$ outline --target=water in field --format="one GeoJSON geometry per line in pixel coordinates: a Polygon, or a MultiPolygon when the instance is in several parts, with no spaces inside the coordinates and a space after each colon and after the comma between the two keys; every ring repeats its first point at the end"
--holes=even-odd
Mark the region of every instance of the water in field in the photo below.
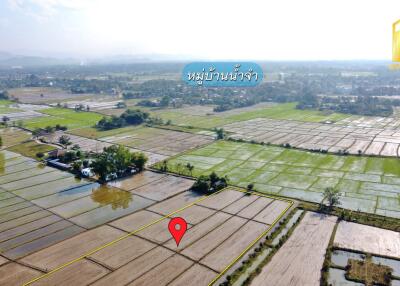
{"type": "Polygon", "coordinates": [[[392,286],[400,286],[400,280],[392,280],[391,285],[392,286]]]}
{"type": "Polygon", "coordinates": [[[336,250],[332,252],[331,262],[337,266],[344,267],[348,264],[348,260],[351,259],[359,260],[363,260],[365,259],[365,255],[357,253],[350,252],[341,250],[336,250]]]}
{"type": "Polygon", "coordinates": [[[345,271],[340,269],[332,268],[330,268],[329,271],[328,285],[337,286],[362,286],[365,284],[346,280],[345,275],[345,271]]]}
{"type": "Polygon", "coordinates": [[[400,260],[396,260],[387,258],[372,256],[372,261],[374,262],[372,263],[385,265],[391,267],[393,270],[392,275],[396,276],[400,278],[400,260]]]}

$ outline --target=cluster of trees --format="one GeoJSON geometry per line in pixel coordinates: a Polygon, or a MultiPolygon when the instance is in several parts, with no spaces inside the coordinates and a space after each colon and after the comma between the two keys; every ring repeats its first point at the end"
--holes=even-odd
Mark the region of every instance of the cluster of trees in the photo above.
{"type": "Polygon", "coordinates": [[[67,146],[72,144],[70,137],[66,135],[63,135],[59,137],[58,142],[62,145],[67,146]]]}
{"type": "Polygon", "coordinates": [[[131,153],[129,149],[122,146],[113,145],[109,147],[105,147],[102,153],[96,155],[94,159],[91,164],[93,172],[97,174],[102,181],[106,181],[112,178],[120,177],[127,174],[130,174],[133,169],[139,172],[143,170],[148,159],[146,155],[141,152],[137,152],[131,153]]]}
{"type": "Polygon", "coordinates": [[[9,99],[9,95],[7,91],[0,91],[0,99],[7,100],[9,99]]]}
{"type": "Polygon", "coordinates": [[[393,114],[393,106],[398,104],[396,102],[391,100],[378,98],[380,97],[363,96],[351,97],[353,96],[323,97],[319,97],[310,91],[306,91],[300,98],[296,108],[299,109],[317,109],[322,111],[337,112],[357,115],[376,116],[389,116],[393,114]]]}
{"type": "Polygon", "coordinates": [[[316,95],[309,90],[307,90],[303,92],[303,95],[299,97],[298,103],[296,107],[298,109],[314,109],[319,107],[319,101],[317,95],[316,95]]]}
{"type": "Polygon", "coordinates": [[[216,192],[226,187],[228,183],[228,179],[225,175],[225,177],[220,177],[214,172],[212,172],[209,176],[201,175],[195,182],[192,186],[191,189],[192,191],[203,194],[207,194],[216,192]]]}
{"type": "Polygon", "coordinates": [[[395,105],[391,100],[381,99],[377,97],[366,96],[348,97],[340,96],[342,97],[330,98],[322,98],[320,106],[320,109],[326,109],[331,110],[337,112],[353,114],[357,115],[376,116],[389,116],[393,114],[393,105],[395,105]]]}
{"type": "Polygon", "coordinates": [[[67,126],[59,125],[61,124],[57,124],[54,126],[47,126],[44,128],[36,128],[32,131],[32,135],[35,137],[37,137],[44,133],[50,134],[55,132],[56,131],[65,131],[69,128],[67,126]]]}
{"type": "Polygon", "coordinates": [[[101,130],[108,130],[112,129],[119,128],[129,125],[138,125],[143,123],[147,120],[148,120],[150,116],[148,112],[144,112],[138,109],[134,110],[129,109],[119,116],[105,117],[104,117],[98,122],[96,126],[101,130]]]}
{"type": "Polygon", "coordinates": [[[225,97],[217,98],[219,99],[214,102],[218,105],[213,109],[215,113],[216,112],[221,112],[237,108],[248,107],[246,106],[251,106],[260,102],[260,100],[254,97],[246,97],[246,98],[227,96],[223,96],[225,97]]]}

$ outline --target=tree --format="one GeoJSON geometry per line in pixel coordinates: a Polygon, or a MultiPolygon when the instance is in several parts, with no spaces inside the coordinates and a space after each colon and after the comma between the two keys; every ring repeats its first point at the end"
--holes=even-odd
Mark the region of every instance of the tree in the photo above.
{"type": "Polygon", "coordinates": [[[9,98],[9,93],[6,91],[0,91],[0,99],[3,99],[8,100],[9,98]]]}
{"type": "Polygon", "coordinates": [[[8,121],[10,121],[10,118],[6,116],[3,116],[2,119],[3,124],[6,125],[7,125],[8,121]]]}
{"type": "Polygon", "coordinates": [[[139,172],[143,170],[148,160],[148,158],[144,153],[140,152],[135,152],[133,153],[132,154],[132,162],[136,168],[137,168],[139,172]]]}
{"type": "Polygon", "coordinates": [[[168,171],[168,164],[167,160],[164,160],[162,163],[162,164],[160,168],[161,171],[166,172],[168,171]]]}
{"type": "Polygon", "coordinates": [[[60,144],[67,146],[67,145],[71,145],[72,143],[69,136],[65,135],[61,135],[63,136],[60,136],[59,140],[58,140],[60,144]]]}
{"type": "Polygon", "coordinates": [[[45,131],[48,133],[54,133],[55,129],[55,127],[50,126],[46,126],[48,127],[45,127],[45,131]]]}
{"type": "Polygon", "coordinates": [[[181,163],[177,163],[175,166],[175,168],[176,172],[180,175],[182,172],[182,164],[181,163]]]}
{"type": "Polygon", "coordinates": [[[217,140],[220,140],[225,138],[225,132],[223,128],[216,128],[215,131],[217,136],[217,140]]]}
{"type": "Polygon", "coordinates": [[[213,172],[208,176],[203,176],[205,175],[200,176],[192,186],[190,190],[201,193],[212,193],[220,190],[226,187],[227,186],[228,178],[226,177],[220,177],[214,172],[213,172]]]}
{"type": "Polygon", "coordinates": [[[207,193],[209,190],[209,179],[207,176],[201,175],[195,182],[192,186],[191,189],[192,191],[203,194],[203,193],[207,193]]]}
{"type": "Polygon", "coordinates": [[[142,123],[149,117],[149,113],[145,112],[142,112],[142,111],[138,109],[136,110],[131,110],[129,109],[127,110],[119,117],[125,120],[127,124],[134,125],[138,125],[142,123]]]}
{"type": "Polygon", "coordinates": [[[97,128],[101,129],[102,130],[108,130],[122,127],[126,124],[125,120],[121,118],[116,116],[111,116],[113,117],[103,117],[97,124],[97,128]]]}
{"type": "Polygon", "coordinates": [[[119,101],[116,105],[116,108],[120,109],[125,108],[127,107],[126,103],[122,101],[120,103],[119,101]]]}
{"type": "Polygon", "coordinates": [[[160,102],[160,106],[162,107],[166,107],[169,106],[170,102],[170,100],[171,100],[169,96],[163,96],[160,102]]]}
{"type": "Polygon", "coordinates": [[[42,152],[37,152],[36,155],[37,158],[41,159],[46,155],[42,152]]]}
{"type": "Polygon", "coordinates": [[[189,163],[187,163],[186,166],[185,166],[188,171],[190,175],[191,177],[193,172],[194,166],[189,163]]]}
{"type": "Polygon", "coordinates": [[[141,172],[144,168],[145,164],[147,161],[147,157],[143,153],[139,152],[131,153],[128,148],[121,146],[113,145],[109,147],[105,147],[102,153],[98,154],[94,160],[91,165],[95,173],[99,176],[100,180],[105,181],[110,175],[114,175],[121,176],[127,173],[133,167],[137,168],[141,172]]]}
{"type": "Polygon", "coordinates": [[[39,135],[40,137],[40,135],[42,131],[40,128],[35,128],[32,132],[33,138],[37,138],[39,135]]]}
{"type": "Polygon", "coordinates": [[[324,191],[324,196],[323,201],[327,200],[329,209],[331,209],[336,205],[340,205],[340,194],[339,190],[331,187],[327,187],[324,191]]]}
{"type": "Polygon", "coordinates": [[[72,165],[72,168],[75,173],[79,173],[81,170],[82,166],[82,162],[79,160],[75,161],[74,161],[72,165]]]}

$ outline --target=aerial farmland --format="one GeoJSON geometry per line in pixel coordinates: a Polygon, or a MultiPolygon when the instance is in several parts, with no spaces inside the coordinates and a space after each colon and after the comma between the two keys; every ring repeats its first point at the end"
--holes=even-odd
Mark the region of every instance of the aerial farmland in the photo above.
{"type": "MultiPolygon", "coordinates": [[[[89,88],[23,87],[8,89],[9,98],[0,101],[1,126],[0,175],[0,285],[206,285],[280,285],[284,286],[353,285],[400,285],[400,160],[400,120],[395,113],[388,116],[352,114],[335,110],[299,108],[299,102],[271,100],[225,109],[207,92],[199,102],[197,93],[189,104],[180,97],[165,98],[161,93],[170,91],[170,84],[176,84],[175,92],[180,95],[182,88],[176,74],[158,72],[158,76],[151,74],[109,74],[134,91],[124,92],[110,87],[99,94],[89,88]],[[186,223],[174,231],[183,230],[179,239],[169,225],[178,218],[186,223]]],[[[104,77],[98,74],[95,81],[104,84],[104,77]]],[[[74,85],[74,77],[65,81],[74,85]]]]}

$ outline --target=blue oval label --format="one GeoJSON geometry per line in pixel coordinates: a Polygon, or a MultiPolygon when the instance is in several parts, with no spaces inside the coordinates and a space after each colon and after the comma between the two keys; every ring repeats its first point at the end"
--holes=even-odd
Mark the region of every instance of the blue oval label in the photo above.
{"type": "Polygon", "coordinates": [[[250,62],[193,62],[185,66],[182,73],[182,80],[192,86],[219,87],[245,87],[258,85],[263,79],[263,72],[261,68],[258,64],[250,62]]]}

